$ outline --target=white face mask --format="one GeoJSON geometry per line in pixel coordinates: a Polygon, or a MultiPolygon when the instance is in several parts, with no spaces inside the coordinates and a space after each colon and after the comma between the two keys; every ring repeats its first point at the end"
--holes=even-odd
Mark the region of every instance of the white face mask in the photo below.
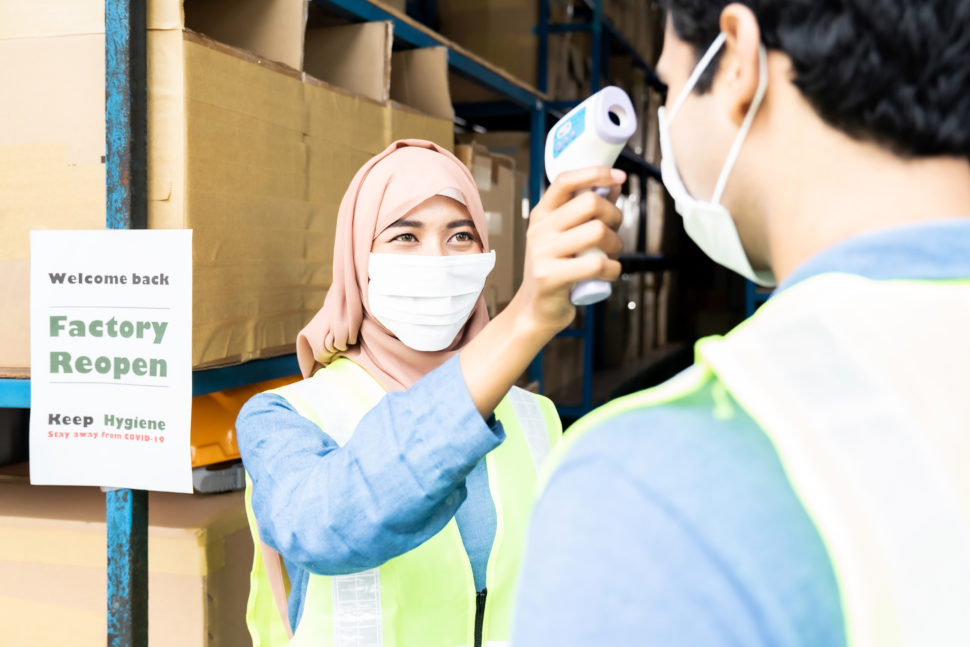
{"type": "Polygon", "coordinates": [[[450,346],[469,318],[484,287],[486,277],[495,265],[495,252],[446,256],[430,256],[403,254],[370,254],[368,298],[370,314],[407,346],[420,351],[438,351],[450,346]]]}
{"type": "Polygon", "coordinates": [[[683,218],[685,230],[694,242],[714,261],[761,285],[772,286],[776,283],[773,271],[755,271],[746,255],[731,213],[720,202],[727,180],[740,152],[741,147],[765,94],[768,80],[766,51],[762,44],[759,50],[759,83],[751,105],[729,152],[710,201],[698,200],[689,194],[678,172],[670,137],[669,125],[709,64],[725,42],[726,36],[722,32],[698,63],[672,108],[668,118],[663,107],[659,108],[659,140],[662,154],[661,167],[663,182],[673,198],[677,210],[683,218]]]}

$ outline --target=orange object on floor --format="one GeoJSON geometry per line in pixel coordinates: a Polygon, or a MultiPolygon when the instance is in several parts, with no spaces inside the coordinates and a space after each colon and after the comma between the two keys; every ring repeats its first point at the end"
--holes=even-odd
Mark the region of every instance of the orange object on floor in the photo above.
{"type": "Polygon", "coordinates": [[[261,392],[290,384],[301,379],[299,375],[294,375],[194,397],[192,401],[191,428],[191,455],[193,468],[220,463],[240,458],[236,437],[235,421],[241,407],[253,396],[261,392]]]}

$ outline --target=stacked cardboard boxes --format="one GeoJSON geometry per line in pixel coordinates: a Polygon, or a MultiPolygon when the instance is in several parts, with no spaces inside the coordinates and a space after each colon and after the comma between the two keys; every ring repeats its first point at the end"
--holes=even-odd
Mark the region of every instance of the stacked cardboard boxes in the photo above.
{"type": "MultiPolygon", "coordinates": [[[[0,621],[5,645],[69,645],[73,647],[104,646],[106,632],[106,544],[104,496],[98,488],[30,487],[25,480],[7,476],[0,478],[0,621]]],[[[233,647],[250,643],[245,617],[253,544],[247,524],[242,492],[206,496],[153,493],[149,494],[148,615],[149,644],[185,647],[233,647]]]]}
{"type": "MultiPolygon", "coordinates": [[[[438,0],[441,33],[532,86],[539,87],[538,70],[539,40],[534,30],[538,22],[538,0],[438,0]]],[[[570,31],[550,35],[548,41],[546,91],[556,100],[577,100],[589,95],[592,77],[591,58],[592,38],[590,32],[570,31]]],[[[651,3],[639,0],[604,0],[604,17],[614,25],[642,58],[649,61],[656,58],[656,49],[663,24],[663,13],[651,3]]],[[[550,4],[550,24],[558,24],[576,22],[589,17],[589,10],[581,0],[553,0],[550,4]]],[[[471,84],[457,81],[455,91],[456,100],[461,103],[491,99],[488,93],[471,84]]],[[[614,62],[613,67],[621,67],[623,62],[614,62]]]]}
{"type": "MultiPolygon", "coordinates": [[[[453,127],[450,118],[435,117],[391,101],[390,89],[376,101],[318,80],[303,71],[306,0],[194,1],[157,0],[148,4],[148,215],[150,228],[190,228],[194,230],[193,364],[197,367],[227,364],[291,351],[296,333],[321,305],[330,282],[334,226],[338,203],[358,166],[397,138],[419,137],[452,147],[453,127]],[[193,26],[220,37],[234,47],[192,31],[193,26]]],[[[0,367],[5,375],[23,375],[29,366],[28,307],[28,232],[32,229],[103,229],[105,220],[104,121],[104,6],[102,0],[64,0],[42,3],[21,3],[6,0],[0,32],[0,59],[19,63],[0,67],[0,86],[16,89],[0,105],[0,261],[0,289],[6,310],[0,321],[0,367]]],[[[427,82],[419,64],[431,60],[444,78],[443,51],[402,62],[401,69],[413,64],[411,76],[427,82]]],[[[388,54],[386,26],[361,28],[384,36],[381,54],[388,54]]],[[[406,79],[402,96],[426,96],[421,89],[408,94],[406,79]]]]}
{"type": "Polygon", "coordinates": [[[603,0],[603,14],[643,59],[648,61],[655,60],[659,41],[658,26],[662,33],[663,19],[663,13],[658,3],[641,0],[603,0]]]}
{"type": "Polygon", "coordinates": [[[495,153],[478,144],[461,144],[456,147],[456,154],[471,171],[482,198],[488,229],[489,247],[496,252],[496,265],[486,281],[484,296],[492,317],[510,302],[522,280],[522,269],[524,262],[524,242],[525,226],[528,210],[523,213],[524,177],[516,171],[515,161],[510,157],[495,153]]]}
{"type": "MultiPolygon", "coordinates": [[[[533,30],[538,20],[538,0],[437,0],[439,30],[443,35],[508,72],[513,76],[534,87],[537,85],[536,70],[538,55],[538,40],[533,30]]],[[[467,99],[456,94],[456,100],[462,101],[467,99]]]]}

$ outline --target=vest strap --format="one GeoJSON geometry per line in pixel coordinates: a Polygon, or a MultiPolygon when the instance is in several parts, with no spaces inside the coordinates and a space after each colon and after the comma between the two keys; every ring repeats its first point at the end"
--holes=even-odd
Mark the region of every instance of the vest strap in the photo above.
{"type": "Polygon", "coordinates": [[[288,607],[288,597],[290,589],[280,554],[265,543],[260,540],[259,547],[263,560],[263,564],[270,586],[272,594],[288,637],[292,639],[293,633],[289,618],[288,607]]]}
{"type": "Polygon", "coordinates": [[[332,589],[334,616],[334,647],[381,647],[383,643],[383,621],[381,603],[379,570],[375,568],[357,573],[332,577],[332,589]]]}
{"type": "Polygon", "coordinates": [[[551,448],[548,433],[548,427],[537,398],[532,393],[513,386],[507,395],[520,424],[537,472],[548,457],[551,448]]]}
{"type": "Polygon", "coordinates": [[[812,278],[775,297],[755,317],[722,340],[701,341],[697,351],[771,439],[791,483],[819,531],[834,566],[843,605],[849,644],[887,646],[909,644],[964,645],[970,640],[967,610],[970,606],[970,537],[967,510],[956,494],[967,491],[963,467],[953,468],[966,454],[967,417],[956,413],[966,409],[966,388],[970,383],[970,351],[965,344],[952,345],[970,328],[970,286],[906,282],[876,282],[843,274],[812,278]]]}

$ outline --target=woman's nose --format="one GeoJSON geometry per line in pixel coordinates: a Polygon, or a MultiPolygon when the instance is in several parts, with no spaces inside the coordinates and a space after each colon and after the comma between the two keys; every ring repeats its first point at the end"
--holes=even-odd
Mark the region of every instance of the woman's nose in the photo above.
{"type": "Polygon", "coordinates": [[[433,239],[425,243],[425,248],[422,252],[426,255],[443,256],[447,254],[447,249],[443,240],[439,237],[434,237],[433,239]]]}

